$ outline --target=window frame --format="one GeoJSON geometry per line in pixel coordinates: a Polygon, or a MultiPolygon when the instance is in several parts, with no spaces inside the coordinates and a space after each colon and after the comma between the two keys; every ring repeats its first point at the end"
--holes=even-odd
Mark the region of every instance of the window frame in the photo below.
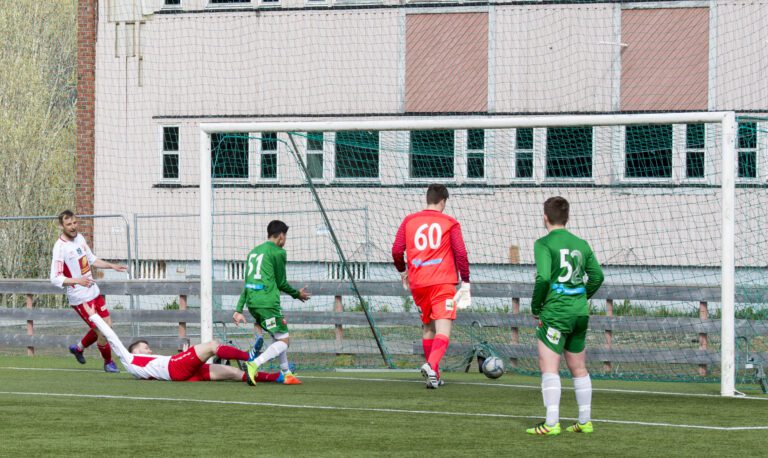
{"type": "MultiPolygon", "coordinates": [[[[456,183],[460,180],[456,169],[459,165],[457,150],[457,133],[461,130],[451,129],[436,129],[442,131],[453,132],[453,138],[452,169],[450,177],[413,177],[413,157],[412,142],[413,130],[406,131],[407,135],[407,142],[408,148],[407,156],[406,183],[456,183]]],[[[434,131],[428,129],[426,130],[415,130],[425,132],[434,131]]]]}
{"type": "Polygon", "coordinates": [[[760,126],[758,120],[752,119],[737,123],[736,148],[735,154],[736,158],[735,172],[737,182],[744,183],[754,183],[760,180],[761,178],[760,142],[759,135],[760,126]],[[755,161],[755,177],[743,177],[739,176],[740,156],[742,152],[749,153],[754,153],[755,161]],[[755,130],[754,137],[755,148],[741,148],[739,133],[741,124],[754,124],[755,130]]]}
{"type": "MultiPolygon", "coordinates": [[[[238,132],[219,132],[215,134],[241,134],[247,136],[246,140],[247,154],[245,163],[247,167],[247,177],[233,177],[217,178],[213,176],[214,169],[213,160],[211,162],[211,175],[212,183],[221,184],[241,184],[250,182],[253,176],[253,168],[251,162],[253,149],[251,143],[253,137],[251,133],[242,131],[238,132]]],[[[209,143],[212,143],[214,134],[209,135],[209,143]]],[[[213,149],[211,144],[211,154],[213,154],[213,149]]]]}
{"type": "MultiPolygon", "coordinates": [[[[337,173],[337,166],[339,158],[337,150],[337,142],[339,132],[349,132],[347,131],[335,131],[331,133],[332,137],[332,141],[328,140],[331,145],[332,151],[329,155],[330,163],[329,165],[330,169],[329,177],[326,179],[336,183],[380,183],[381,181],[382,168],[381,157],[381,139],[383,131],[378,130],[374,131],[364,131],[367,132],[377,132],[377,148],[376,152],[377,166],[377,172],[376,177],[340,177],[337,173]]],[[[328,132],[323,133],[328,135],[328,132]]]]}
{"type": "MultiPolygon", "coordinates": [[[[670,177],[633,177],[627,176],[627,128],[639,125],[622,125],[620,130],[621,140],[621,181],[628,183],[670,183],[675,181],[675,168],[677,164],[675,164],[675,131],[674,127],[679,124],[651,124],[656,125],[670,126],[670,177]]],[[[641,126],[646,126],[649,124],[642,124],[641,126]]]]}
{"type": "Polygon", "coordinates": [[[534,128],[515,128],[514,131],[512,143],[513,147],[512,170],[511,176],[512,182],[535,182],[536,178],[536,166],[535,155],[536,133],[534,128]],[[522,177],[518,176],[519,171],[518,162],[520,154],[530,154],[531,168],[530,166],[531,175],[527,177],[522,177]],[[531,148],[519,148],[519,131],[524,129],[531,131],[531,148]]]}
{"type": "Polygon", "coordinates": [[[321,173],[321,177],[308,177],[313,181],[324,182],[326,179],[326,159],[327,155],[325,151],[325,140],[326,134],[322,131],[315,131],[309,132],[309,130],[306,134],[305,163],[308,175],[310,171],[309,160],[310,155],[319,155],[321,158],[321,165],[320,169],[321,173]],[[321,139],[320,142],[320,149],[310,149],[310,134],[319,134],[321,139]]]}
{"type": "Polygon", "coordinates": [[[256,144],[258,155],[257,153],[256,169],[258,172],[256,175],[256,181],[261,182],[274,183],[280,180],[281,176],[279,164],[280,140],[280,132],[258,132],[254,139],[256,144]],[[263,174],[264,155],[275,155],[275,177],[264,177],[263,174]],[[268,141],[265,136],[267,134],[275,134],[275,149],[265,150],[263,148],[265,141],[268,141]]]}
{"type": "MultiPolygon", "coordinates": [[[[683,173],[681,179],[686,182],[692,183],[707,182],[708,180],[708,171],[706,166],[707,162],[707,136],[708,130],[707,123],[689,123],[681,125],[685,128],[684,144],[683,149],[684,151],[682,169],[683,173]],[[703,175],[700,177],[690,177],[688,174],[688,162],[690,154],[699,154],[703,155],[703,175]],[[689,126],[693,126],[696,125],[701,125],[703,128],[703,143],[700,148],[698,147],[689,147],[688,140],[688,136],[689,126]]],[[[675,165],[673,162],[673,168],[675,165]]]]}
{"type": "MultiPolygon", "coordinates": [[[[590,130],[590,156],[591,160],[589,169],[590,175],[586,177],[551,177],[547,175],[548,162],[549,156],[548,148],[549,146],[549,132],[553,127],[550,127],[544,129],[544,152],[542,176],[542,181],[548,183],[558,183],[562,182],[577,183],[591,183],[595,181],[594,171],[595,167],[595,126],[573,126],[573,128],[584,127],[588,127],[590,130]]],[[[571,128],[567,126],[564,126],[562,128],[571,128]]],[[[555,127],[553,128],[560,128],[562,127],[555,127]]]]}
{"type": "MultiPolygon", "coordinates": [[[[466,129],[466,146],[465,177],[466,181],[476,183],[485,183],[488,179],[487,170],[488,172],[486,153],[487,145],[489,138],[488,129],[466,129]],[[470,177],[470,155],[479,155],[482,161],[482,176],[478,177],[470,177]],[[482,131],[482,149],[470,149],[470,131],[482,131]]],[[[455,151],[456,135],[454,130],[454,155],[455,151]]],[[[454,164],[454,172],[456,167],[454,164]]]]}
{"type": "Polygon", "coordinates": [[[181,157],[180,134],[181,130],[179,124],[166,124],[164,125],[159,125],[160,163],[160,180],[164,183],[176,183],[181,182],[181,157]],[[177,178],[165,178],[165,155],[175,155],[177,158],[177,178]],[[165,128],[177,128],[177,150],[165,150],[165,128]]]}

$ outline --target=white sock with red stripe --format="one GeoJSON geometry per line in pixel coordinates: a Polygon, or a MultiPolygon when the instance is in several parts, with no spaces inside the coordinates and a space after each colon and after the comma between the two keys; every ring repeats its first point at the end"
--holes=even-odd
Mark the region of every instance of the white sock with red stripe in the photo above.
{"type": "Polygon", "coordinates": [[[288,346],[285,342],[279,340],[274,342],[260,355],[254,361],[258,366],[262,365],[278,356],[287,350],[288,346]]]}
{"type": "Polygon", "coordinates": [[[591,415],[591,404],[592,390],[591,379],[589,375],[573,379],[576,398],[579,410],[579,416],[578,421],[582,424],[589,422],[591,415]]]}
{"type": "Polygon", "coordinates": [[[559,406],[561,394],[561,383],[559,374],[555,373],[542,373],[542,383],[541,385],[544,404],[546,408],[546,425],[551,427],[559,422],[559,406]]]}

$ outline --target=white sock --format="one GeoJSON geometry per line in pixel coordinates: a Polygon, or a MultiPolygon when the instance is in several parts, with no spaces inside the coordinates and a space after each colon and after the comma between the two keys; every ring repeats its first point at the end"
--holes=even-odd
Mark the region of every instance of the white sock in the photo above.
{"type": "Polygon", "coordinates": [[[546,406],[546,422],[547,426],[553,426],[559,422],[559,406],[561,394],[561,383],[559,375],[556,373],[542,373],[542,392],[545,408],[546,406]]]}
{"type": "Polygon", "coordinates": [[[256,364],[260,366],[271,360],[279,355],[284,352],[289,347],[286,343],[282,341],[275,341],[258,357],[254,360],[256,364]]]}
{"type": "Polygon", "coordinates": [[[579,409],[578,421],[583,424],[590,421],[591,411],[591,406],[592,388],[590,376],[586,374],[586,376],[573,379],[577,404],[579,409]]]}
{"type": "Polygon", "coordinates": [[[281,353],[280,353],[279,357],[280,367],[283,372],[285,372],[289,371],[289,364],[287,354],[287,348],[286,350],[281,353]]]}

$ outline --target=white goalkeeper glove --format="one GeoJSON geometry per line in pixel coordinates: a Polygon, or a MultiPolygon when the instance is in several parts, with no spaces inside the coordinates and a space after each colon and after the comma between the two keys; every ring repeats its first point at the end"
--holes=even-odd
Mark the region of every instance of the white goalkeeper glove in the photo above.
{"type": "Polygon", "coordinates": [[[471,306],[470,282],[463,282],[462,285],[454,297],[454,302],[458,309],[465,309],[471,306]]]}
{"type": "Polygon", "coordinates": [[[408,277],[407,270],[400,273],[402,285],[405,291],[410,291],[410,289],[408,277]]]}

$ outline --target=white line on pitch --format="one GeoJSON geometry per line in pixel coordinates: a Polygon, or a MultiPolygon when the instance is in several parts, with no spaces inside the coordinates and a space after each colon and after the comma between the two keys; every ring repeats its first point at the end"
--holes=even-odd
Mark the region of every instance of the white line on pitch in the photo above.
{"type": "MultiPolygon", "coordinates": [[[[602,388],[597,388],[593,387],[593,391],[638,394],[663,395],[691,397],[700,397],[723,398],[723,396],[715,394],[670,392],[641,390],[602,388]]],[[[301,378],[314,379],[326,379],[339,380],[362,381],[387,382],[418,383],[423,384],[423,380],[405,380],[399,379],[342,377],[336,376],[316,376],[302,375],[301,378]]],[[[450,385],[465,385],[491,387],[517,388],[539,390],[541,386],[497,383],[493,383],[450,381],[450,385]]],[[[733,399],[746,399],[768,401],[768,397],[746,396],[738,396],[733,399]]],[[[573,388],[563,386],[562,390],[573,390],[573,388]]]]}
{"type": "MultiPolygon", "coordinates": [[[[725,397],[715,394],[670,392],[658,391],[604,388],[593,388],[593,391],[600,392],[609,392],[635,394],[662,395],[688,397],[723,398],[725,397]]],[[[360,377],[362,378],[333,376],[320,376],[302,375],[301,378],[312,379],[319,379],[380,382],[397,383],[416,383],[423,384],[423,380],[412,380],[360,377]]],[[[515,388],[539,390],[540,386],[513,384],[451,381],[450,385],[464,385],[490,387],[515,388]]],[[[0,366],[0,370],[41,371],[93,372],[102,372],[101,370],[93,369],[40,368],[14,367],[6,367],[0,366]]],[[[737,396],[732,399],[746,399],[753,400],[768,401],[768,397],[750,396],[737,396]]],[[[563,386],[562,390],[573,390],[573,388],[563,386]]]]}
{"type": "MultiPolygon", "coordinates": [[[[351,411],[366,412],[454,416],[519,419],[537,419],[544,418],[539,416],[502,414],[416,410],[377,408],[364,408],[335,406],[283,404],[245,401],[210,400],[202,399],[131,396],[91,394],[59,393],[28,392],[0,391],[0,395],[64,397],[98,399],[176,402],[206,404],[218,404],[285,408],[319,410],[351,411]]],[[[754,426],[732,427],[681,424],[601,419],[593,419],[594,422],[655,427],[664,427],[726,431],[768,430],[768,426],[754,426]]],[[[576,418],[560,417],[564,420],[576,421],[576,418]]]]}

